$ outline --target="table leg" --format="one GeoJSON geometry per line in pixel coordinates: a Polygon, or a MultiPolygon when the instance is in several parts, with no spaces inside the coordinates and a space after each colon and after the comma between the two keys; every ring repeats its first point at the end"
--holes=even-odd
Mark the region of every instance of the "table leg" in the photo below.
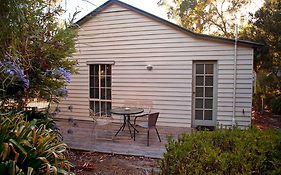
{"type": "Polygon", "coordinates": [[[116,137],[121,130],[123,131],[126,125],[126,117],[124,117],[124,120],[122,125],[116,133],[115,135],[116,137]]]}
{"type": "Polygon", "coordinates": [[[128,127],[130,134],[131,138],[133,138],[132,131],[131,132],[131,127],[137,132],[139,132],[130,121],[130,115],[124,115],[123,125],[122,123],[122,125],[116,133],[115,135],[116,137],[121,130],[124,131],[124,129],[126,126],[127,124],[128,126],[128,127]]]}
{"type": "Polygon", "coordinates": [[[131,138],[133,138],[130,126],[130,122],[126,123],[128,124],[128,126],[131,138]]]}
{"type": "Polygon", "coordinates": [[[140,132],[134,127],[134,125],[129,122],[129,126],[130,124],[132,128],[138,133],[140,132]]]}

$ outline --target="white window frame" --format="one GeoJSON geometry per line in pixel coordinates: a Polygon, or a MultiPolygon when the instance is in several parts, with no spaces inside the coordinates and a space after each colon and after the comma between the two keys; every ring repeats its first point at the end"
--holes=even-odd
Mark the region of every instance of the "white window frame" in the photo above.
{"type": "MultiPolygon", "coordinates": [[[[89,93],[89,108],[91,108],[91,102],[99,102],[99,112],[94,114],[97,115],[102,116],[101,108],[102,106],[102,102],[105,102],[110,103],[110,104],[112,108],[112,64],[105,63],[103,64],[98,63],[96,64],[92,63],[94,64],[88,64],[89,66],[89,89],[88,87],[89,93]],[[96,88],[91,86],[91,82],[92,76],[96,76],[95,75],[91,75],[91,66],[98,66],[99,71],[98,72],[98,77],[99,83],[98,81],[99,87],[98,85],[99,94],[99,98],[91,98],[91,88],[96,88]],[[105,85],[107,86],[102,87],[101,84],[101,66],[105,66],[106,65],[110,66],[111,70],[111,74],[110,75],[106,75],[106,70],[105,73],[105,85]],[[107,77],[110,77],[110,92],[111,96],[110,99],[104,99],[101,98],[102,94],[102,88],[105,88],[105,91],[109,89],[106,83],[107,83],[106,80],[107,77]]],[[[107,93],[106,95],[105,93],[105,98],[106,98],[107,93]]]]}

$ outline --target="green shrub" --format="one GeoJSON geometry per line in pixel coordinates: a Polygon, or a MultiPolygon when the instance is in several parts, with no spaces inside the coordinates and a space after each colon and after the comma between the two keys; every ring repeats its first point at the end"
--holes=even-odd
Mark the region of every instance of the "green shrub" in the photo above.
{"type": "Polygon", "coordinates": [[[46,129],[45,125],[36,126],[36,119],[29,122],[25,121],[23,115],[15,114],[10,113],[10,115],[1,115],[0,118],[0,174],[11,175],[17,174],[18,175],[26,175],[61,174],[71,174],[69,170],[71,166],[71,163],[67,161],[64,154],[67,150],[67,145],[60,141],[57,135],[53,133],[51,129],[46,129]]]}
{"type": "Polygon", "coordinates": [[[246,174],[281,174],[281,132],[273,130],[261,131],[255,129],[241,130],[235,129],[233,130],[228,130],[202,131],[190,134],[191,135],[186,134],[181,136],[178,141],[170,139],[166,149],[167,149],[161,164],[162,174],[172,175],[173,174],[190,174],[194,175],[203,174],[227,175],[246,174]]]}
{"type": "Polygon", "coordinates": [[[273,113],[281,115],[281,96],[280,96],[278,97],[277,97],[273,99],[271,104],[272,108],[272,111],[273,113]]]}

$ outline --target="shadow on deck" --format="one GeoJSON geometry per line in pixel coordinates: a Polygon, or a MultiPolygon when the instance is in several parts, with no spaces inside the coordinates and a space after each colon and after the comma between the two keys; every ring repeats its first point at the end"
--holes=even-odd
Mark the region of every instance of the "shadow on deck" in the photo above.
{"type": "Polygon", "coordinates": [[[70,148],[90,151],[94,151],[98,152],[119,154],[141,156],[155,158],[162,158],[163,154],[165,151],[165,146],[167,142],[166,136],[170,135],[176,138],[183,133],[187,132],[191,132],[191,128],[175,127],[168,127],[158,126],[159,133],[161,138],[162,142],[159,142],[155,131],[151,129],[150,136],[150,145],[148,148],[146,145],[146,131],[142,129],[139,129],[140,133],[136,134],[136,141],[130,138],[130,134],[127,127],[116,136],[114,136],[117,131],[121,125],[120,123],[111,123],[103,125],[96,125],[96,127],[92,121],[80,121],[75,120],[74,123],[69,123],[68,120],[60,119],[56,122],[60,129],[64,139],[64,142],[68,144],[70,148]]]}

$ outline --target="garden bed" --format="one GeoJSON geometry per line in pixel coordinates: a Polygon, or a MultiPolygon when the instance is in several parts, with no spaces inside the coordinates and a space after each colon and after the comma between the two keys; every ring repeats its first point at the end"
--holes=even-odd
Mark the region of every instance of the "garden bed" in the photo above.
{"type": "Polygon", "coordinates": [[[76,150],[71,150],[68,155],[69,159],[75,166],[72,170],[77,175],[113,175],[111,174],[118,175],[142,175],[155,174],[159,171],[159,167],[158,163],[159,159],[155,159],[143,157],[135,156],[128,156],[112,154],[99,153],[95,152],[88,152],[76,150]]]}

